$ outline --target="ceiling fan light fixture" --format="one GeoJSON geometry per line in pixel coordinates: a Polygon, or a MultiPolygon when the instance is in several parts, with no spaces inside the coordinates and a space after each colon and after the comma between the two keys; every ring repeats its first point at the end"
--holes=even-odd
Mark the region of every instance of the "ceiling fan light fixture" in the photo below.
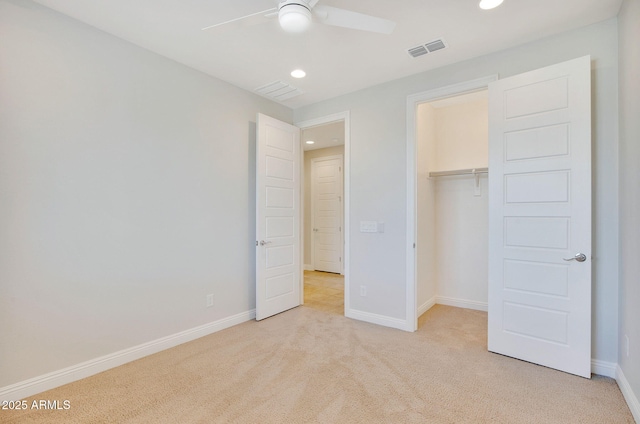
{"type": "Polygon", "coordinates": [[[479,5],[480,8],[486,10],[492,9],[499,6],[501,3],[502,5],[503,0],[480,0],[479,5]]]}
{"type": "Polygon", "coordinates": [[[279,11],[278,17],[281,28],[287,32],[298,33],[305,31],[310,26],[312,18],[310,10],[301,4],[293,3],[282,5],[279,11]]]}

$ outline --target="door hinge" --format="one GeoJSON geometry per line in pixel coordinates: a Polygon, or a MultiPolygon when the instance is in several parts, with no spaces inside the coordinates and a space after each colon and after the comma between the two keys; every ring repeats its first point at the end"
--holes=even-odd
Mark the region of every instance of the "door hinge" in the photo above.
{"type": "Polygon", "coordinates": [[[415,250],[416,246],[416,243],[413,243],[413,247],[415,250]]]}
{"type": "Polygon", "coordinates": [[[343,231],[342,230],[341,226],[340,228],[339,226],[339,232],[343,231]]]}
{"type": "Polygon", "coordinates": [[[339,167],[339,172],[342,172],[342,167],[339,167]]]}
{"type": "Polygon", "coordinates": [[[342,258],[340,256],[339,258],[339,262],[342,262],[342,258]]]}

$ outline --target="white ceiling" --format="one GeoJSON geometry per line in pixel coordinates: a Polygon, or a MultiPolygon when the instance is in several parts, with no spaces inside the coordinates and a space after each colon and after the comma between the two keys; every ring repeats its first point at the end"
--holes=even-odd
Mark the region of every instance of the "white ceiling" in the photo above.
{"type": "Polygon", "coordinates": [[[344,120],[331,123],[303,129],[301,135],[303,144],[303,148],[305,151],[337,146],[344,145],[345,127],[344,120]],[[314,141],[314,144],[307,144],[306,141],[314,141]]]}
{"type": "Polygon", "coordinates": [[[34,0],[39,3],[159,54],[250,91],[279,79],[302,90],[306,94],[281,102],[293,109],[381,83],[528,42],[554,34],[594,23],[617,15],[622,0],[505,0],[502,6],[490,11],[479,10],[478,0],[321,0],[320,4],[343,8],[392,20],[398,24],[392,35],[386,35],[315,24],[306,33],[294,35],[280,30],[276,19],[269,23],[226,31],[201,31],[203,27],[274,7],[278,2],[271,0],[34,0]],[[407,49],[443,37],[449,48],[414,59],[407,54],[407,49]],[[295,67],[307,71],[307,77],[301,80],[292,79],[290,73],[295,67]]]}

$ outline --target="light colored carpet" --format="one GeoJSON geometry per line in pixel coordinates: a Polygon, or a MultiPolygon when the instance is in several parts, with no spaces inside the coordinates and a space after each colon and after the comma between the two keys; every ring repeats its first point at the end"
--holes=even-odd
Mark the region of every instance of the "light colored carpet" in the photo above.
{"type": "Polygon", "coordinates": [[[70,401],[71,409],[67,411],[29,411],[25,413],[0,413],[2,423],[537,423],[633,423],[633,419],[614,380],[598,376],[589,380],[486,352],[486,313],[437,305],[421,317],[421,328],[414,334],[360,322],[304,306],[259,322],[248,322],[28,399],[57,399],[70,401]]]}

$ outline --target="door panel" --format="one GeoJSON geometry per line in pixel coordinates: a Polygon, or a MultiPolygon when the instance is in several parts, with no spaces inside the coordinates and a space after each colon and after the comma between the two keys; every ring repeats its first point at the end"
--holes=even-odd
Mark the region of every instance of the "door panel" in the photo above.
{"type": "Polygon", "coordinates": [[[312,160],[312,197],[313,219],[313,265],[315,270],[338,273],[342,273],[342,222],[343,218],[342,199],[343,184],[342,175],[342,156],[336,157],[319,158],[312,160]]]}
{"type": "Polygon", "coordinates": [[[256,319],[260,320],[300,305],[300,224],[299,220],[300,202],[300,150],[299,129],[259,113],[257,120],[256,202],[256,319]]]}
{"type": "Polygon", "coordinates": [[[533,128],[521,131],[515,131],[505,134],[505,154],[507,162],[521,160],[568,155],[569,137],[569,126],[565,124],[537,128],[533,128]]]}
{"type": "Polygon", "coordinates": [[[491,351],[590,378],[591,354],[591,157],[590,57],[578,59],[497,81],[489,85],[490,145],[490,174],[489,330],[488,345],[491,351]],[[585,253],[586,262],[566,261],[578,253],[585,253]]]}

